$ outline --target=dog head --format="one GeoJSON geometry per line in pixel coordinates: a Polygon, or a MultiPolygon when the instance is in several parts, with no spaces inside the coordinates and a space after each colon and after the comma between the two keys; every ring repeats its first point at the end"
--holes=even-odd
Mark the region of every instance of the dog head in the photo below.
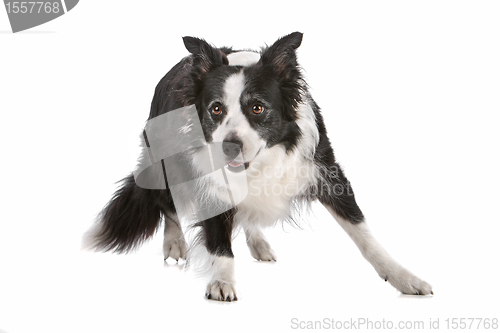
{"type": "Polygon", "coordinates": [[[248,52],[235,52],[228,48],[217,49],[201,39],[190,37],[183,37],[185,46],[192,55],[191,77],[194,88],[194,103],[197,108],[206,142],[221,142],[220,146],[229,170],[235,172],[246,169],[263,149],[267,149],[282,144],[287,151],[295,147],[300,136],[300,130],[296,122],[297,117],[296,112],[297,106],[301,103],[304,90],[304,85],[298,65],[295,52],[302,42],[302,33],[296,32],[279,39],[271,46],[263,49],[260,53],[248,52]]]}

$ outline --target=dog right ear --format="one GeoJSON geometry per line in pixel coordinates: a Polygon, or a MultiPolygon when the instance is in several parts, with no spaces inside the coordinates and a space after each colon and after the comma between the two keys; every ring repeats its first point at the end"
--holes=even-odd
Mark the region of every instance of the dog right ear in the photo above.
{"type": "Polygon", "coordinates": [[[210,70],[218,66],[223,65],[228,65],[228,60],[226,55],[220,50],[208,44],[205,40],[194,37],[183,37],[183,41],[186,48],[193,56],[193,65],[199,72],[199,77],[200,77],[210,70]]]}

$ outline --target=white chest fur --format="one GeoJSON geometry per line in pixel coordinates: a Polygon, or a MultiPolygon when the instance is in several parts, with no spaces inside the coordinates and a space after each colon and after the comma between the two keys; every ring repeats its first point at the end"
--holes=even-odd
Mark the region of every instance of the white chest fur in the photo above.
{"type": "Polygon", "coordinates": [[[235,216],[235,223],[242,225],[259,225],[266,226],[271,225],[278,221],[286,219],[290,215],[292,206],[295,199],[305,193],[316,180],[316,169],[313,161],[305,158],[301,154],[293,153],[286,154],[282,147],[275,147],[261,152],[259,157],[250,167],[247,171],[248,189],[248,193],[243,201],[237,206],[238,210],[235,216]]]}

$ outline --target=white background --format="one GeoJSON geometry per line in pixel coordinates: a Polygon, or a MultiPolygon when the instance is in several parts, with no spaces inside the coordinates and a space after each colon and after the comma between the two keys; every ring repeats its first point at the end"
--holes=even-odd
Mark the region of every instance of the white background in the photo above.
{"type": "Polygon", "coordinates": [[[67,15],[23,33],[11,34],[6,12],[0,8],[0,140],[1,144],[0,287],[0,332],[147,332],[208,331],[281,332],[292,330],[292,319],[307,320],[366,318],[373,321],[423,321],[428,329],[430,319],[440,319],[440,329],[446,329],[446,318],[463,317],[499,318],[499,181],[498,132],[500,104],[500,5],[494,1],[422,1],[280,2],[253,2],[82,1],[67,15]],[[187,35],[202,37],[215,45],[257,49],[292,31],[305,32],[298,55],[317,103],[322,107],[327,128],[337,156],[352,184],[358,201],[376,237],[399,262],[433,285],[435,297],[403,296],[379,278],[348,237],[322,207],[315,206],[315,214],[306,218],[302,230],[279,226],[266,233],[279,258],[276,264],[254,262],[241,235],[234,241],[239,301],[229,304],[204,300],[206,280],[172,263],[163,266],[161,233],[135,253],[127,255],[80,253],[80,238],[117,187],[115,183],[135,168],[139,132],[146,121],[156,82],[187,53],[180,37],[187,35]]]}

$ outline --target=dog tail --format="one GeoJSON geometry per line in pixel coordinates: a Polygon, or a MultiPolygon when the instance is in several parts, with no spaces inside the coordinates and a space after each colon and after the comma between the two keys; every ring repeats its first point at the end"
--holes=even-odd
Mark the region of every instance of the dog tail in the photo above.
{"type": "Polygon", "coordinates": [[[119,253],[127,252],[134,249],[150,237],[155,234],[160,225],[162,210],[162,205],[165,205],[165,201],[161,202],[166,190],[158,190],[144,189],[136,185],[133,175],[130,175],[122,180],[120,188],[116,191],[114,195],[98,216],[95,225],[84,235],[83,244],[83,248],[87,250],[105,251],[103,252],[111,251],[119,253]]]}

